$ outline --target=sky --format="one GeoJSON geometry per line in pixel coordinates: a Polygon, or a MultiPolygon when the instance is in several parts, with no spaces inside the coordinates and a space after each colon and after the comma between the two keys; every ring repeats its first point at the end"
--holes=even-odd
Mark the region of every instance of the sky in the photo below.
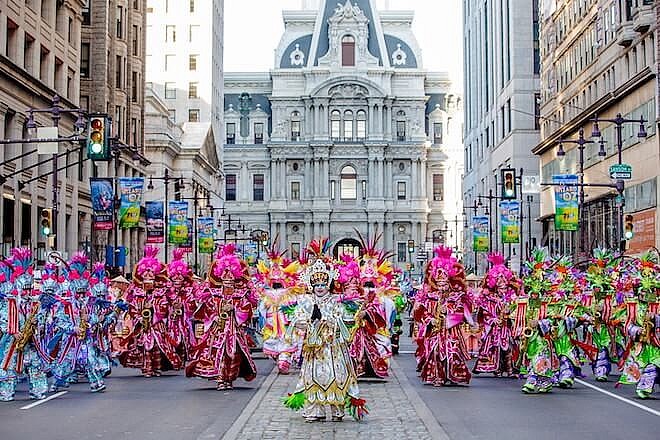
{"type": "MultiPolygon", "coordinates": [[[[267,71],[274,67],[274,51],[278,44],[284,29],[282,18],[282,10],[300,9],[304,0],[224,0],[225,9],[224,62],[224,71],[235,72],[244,72],[267,71]]],[[[430,71],[448,71],[456,89],[462,88],[462,13],[461,0],[377,0],[377,7],[382,10],[387,2],[391,10],[414,10],[413,30],[422,49],[424,68],[430,71]]],[[[337,3],[341,0],[330,0],[337,3]]]]}

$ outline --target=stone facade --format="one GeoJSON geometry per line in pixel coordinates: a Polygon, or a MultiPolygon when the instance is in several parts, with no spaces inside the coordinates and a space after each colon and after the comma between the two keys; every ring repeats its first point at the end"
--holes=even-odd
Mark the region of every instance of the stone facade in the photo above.
{"type": "MultiPolygon", "coordinates": [[[[464,141],[465,151],[465,175],[463,191],[463,202],[466,207],[474,207],[480,196],[500,196],[500,169],[513,167],[519,177],[521,168],[524,175],[539,175],[538,160],[530,151],[539,141],[539,123],[536,104],[539,92],[539,70],[537,22],[534,18],[538,13],[539,0],[524,0],[488,1],[464,0],[464,76],[466,96],[464,141]]],[[[499,220],[498,199],[480,199],[484,209],[466,209],[467,223],[471,225],[474,214],[484,215],[489,209],[492,250],[501,252],[511,259],[512,267],[517,268],[520,261],[520,246],[503,245],[498,225],[499,220]]],[[[522,227],[523,255],[538,243],[540,228],[539,223],[529,221],[529,217],[535,220],[539,214],[538,194],[526,194],[521,197],[519,187],[517,199],[522,200],[523,211],[522,227]]],[[[472,233],[466,233],[465,265],[475,268],[475,256],[478,260],[479,273],[483,273],[487,265],[485,252],[477,254],[472,251],[472,233]]]]}
{"type": "Polygon", "coordinates": [[[225,209],[246,226],[247,233],[253,230],[269,231],[271,238],[278,236],[281,245],[288,246],[294,256],[313,238],[328,235],[335,245],[335,252],[355,250],[357,236],[355,228],[365,235],[382,232],[384,246],[398,254],[394,260],[402,267],[415,256],[407,253],[407,240],[414,240],[417,252],[421,243],[436,241],[460,248],[462,228],[461,177],[463,170],[460,134],[462,98],[449,92],[451,84],[446,73],[428,73],[423,68],[421,53],[411,29],[413,14],[409,12],[377,11],[372,0],[341,1],[321,1],[318,8],[284,12],[285,31],[276,50],[275,68],[269,73],[243,74],[225,73],[225,136],[224,141],[225,209]]]}
{"type": "MultiPolygon", "coordinates": [[[[79,104],[79,73],[82,0],[57,1],[53,0],[0,0],[0,122],[0,139],[27,139],[28,109],[50,108],[54,95],[60,96],[60,105],[65,108],[77,108],[79,104]]],[[[43,261],[48,240],[39,232],[37,220],[42,209],[52,207],[52,162],[26,169],[48,158],[34,153],[15,160],[10,159],[35,149],[35,144],[8,144],[0,149],[0,173],[5,177],[15,172],[3,185],[2,202],[0,206],[0,229],[2,233],[2,253],[6,255],[11,246],[26,245],[35,250],[37,258],[43,261]],[[19,183],[42,176],[22,187],[19,183]]],[[[57,165],[61,168],[68,164],[73,166],[58,173],[58,201],[57,233],[59,249],[69,253],[81,248],[91,237],[91,207],[88,179],[91,173],[89,164],[72,165],[83,158],[76,145],[61,143],[59,147],[62,153],[65,148],[72,152],[65,158],[60,158],[57,165]]],[[[64,136],[72,135],[75,116],[64,113],[59,122],[59,135],[64,136]]],[[[35,120],[38,126],[49,126],[53,124],[49,114],[35,113],[35,120]]]]}
{"type": "MultiPolygon", "coordinates": [[[[623,145],[622,160],[633,167],[632,179],[626,182],[624,213],[634,217],[635,238],[628,243],[629,253],[637,253],[660,244],[660,224],[658,216],[658,172],[660,160],[656,127],[657,113],[657,60],[653,52],[657,50],[657,2],[642,0],[631,2],[616,2],[609,0],[549,2],[541,13],[542,92],[541,97],[542,141],[533,150],[540,158],[543,180],[550,181],[553,174],[579,173],[580,155],[574,144],[564,142],[565,158],[556,157],[558,140],[577,139],[580,127],[584,129],[585,137],[589,138],[593,130],[592,117],[611,119],[619,114],[628,119],[644,118],[647,137],[639,139],[640,123],[624,124],[622,136],[623,145]]],[[[618,247],[623,234],[619,226],[619,209],[615,190],[606,188],[587,188],[585,192],[580,233],[556,231],[554,227],[553,190],[547,187],[542,193],[541,214],[543,221],[543,245],[547,245],[553,253],[587,253],[594,247],[618,247]]],[[[584,182],[589,183],[610,183],[608,168],[618,160],[616,128],[610,123],[599,123],[604,157],[598,154],[601,149],[600,142],[587,144],[584,153],[584,182]]]]}

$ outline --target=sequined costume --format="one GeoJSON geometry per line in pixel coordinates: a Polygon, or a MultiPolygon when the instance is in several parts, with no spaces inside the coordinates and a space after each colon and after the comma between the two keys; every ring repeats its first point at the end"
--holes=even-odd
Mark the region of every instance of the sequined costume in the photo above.
{"type": "Polygon", "coordinates": [[[44,339],[46,314],[43,309],[39,297],[39,292],[34,289],[32,251],[28,248],[14,248],[11,252],[11,259],[0,262],[2,277],[3,305],[0,309],[0,401],[10,401],[14,399],[18,377],[26,373],[29,385],[29,396],[33,399],[45,399],[48,386],[46,375],[47,367],[44,339]],[[7,279],[11,269],[11,273],[8,284],[7,279]]]}
{"type": "Polygon", "coordinates": [[[173,250],[173,259],[168,265],[167,269],[168,281],[164,288],[168,303],[167,332],[167,337],[184,364],[188,357],[188,353],[194,341],[192,322],[192,314],[194,310],[194,303],[195,287],[192,278],[193,272],[183,258],[185,252],[180,248],[173,250]]]}
{"type": "Polygon", "coordinates": [[[199,306],[193,314],[193,319],[199,322],[200,331],[196,330],[198,341],[190,353],[190,360],[186,367],[186,376],[191,377],[195,376],[217,381],[217,390],[233,389],[233,381],[240,377],[249,382],[256,377],[256,368],[250,353],[250,345],[246,329],[257,303],[257,299],[248,283],[247,265],[237,257],[233,243],[221,247],[209,270],[207,284],[200,289],[198,296],[199,306]]]}
{"type": "Polygon", "coordinates": [[[309,422],[326,420],[326,407],[330,407],[333,421],[341,421],[347,409],[355,419],[361,419],[366,412],[365,401],[359,397],[357,378],[349,350],[350,332],[344,320],[351,318],[346,316],[346,309],[339,296],[332,293],[331,285],[338,275],[331,260],[324,255],[328,247],[327,240],[313,241],[309,244],[309,248],[313,254],[313,262],[302,272],[301,279],[310,294],[300,297],[292,322],[292,326],[304,329],[303,356],[299,381],[293,393],[283,399],[286,406],[295,410],[302,409],[304,418],[309,422]]]}

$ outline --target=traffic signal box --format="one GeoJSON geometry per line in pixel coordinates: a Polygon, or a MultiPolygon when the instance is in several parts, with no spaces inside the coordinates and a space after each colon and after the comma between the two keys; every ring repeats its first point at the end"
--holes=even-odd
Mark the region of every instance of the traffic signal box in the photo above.
{"type": "Polygon", "coordinates": [[[107,115],[101,114],[96,114],[94,115],[90,115],[88,127],[87,144],[87,155],[90,160],[95,161],[109,161],[111,157],[111,150],[109,140],[109,135],[110,131],[109,124],[109,119],[107,115]]]}
{"type": "Polygon", "coordinates": [[[502,177],[502,188],[501,195],[502,199],[506,199],[509,200],[513,199],[517,199],[516,173],[515,169],[504,169],[501,171],[502,177]]]}
{"type": "Polygon", "coordinates": [[[624,236],[625,240],[631,240],[634,236],[634,226],[633,215],[629,214],[625,216],[624,221],[624,236]]]}
{"type": "Polygon", "coordinates": [[[49,237],[53,231],[52,227],[53,213],[51,208],[46,208],[41,210],[40,219],[40,230],[43,236],[49,237]]]}

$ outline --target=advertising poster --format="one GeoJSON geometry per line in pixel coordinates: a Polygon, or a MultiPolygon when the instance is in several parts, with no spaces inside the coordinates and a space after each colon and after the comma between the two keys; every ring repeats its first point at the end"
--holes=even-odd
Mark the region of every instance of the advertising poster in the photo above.
{"type": "Polygon", "coordinates": [[[214,236],[214,219],[211,217],[202,217],[198,219],[198,252],[204,254],[213,254],[215,249],[214,236]]]}
{"type": "Polygon", "coordinates": [[[193,248],[192,249],[193,243],[193,219],[191,218],[187,218],[186,222],[187,228],[187,237],[185,242],[179,246],[180,248],[189,253],[192,252],[193,248]]]}
{"type": "Polygon", "coordinates": [[[121,198],[119,212],[119,226],[123,229],[137,227],[139,223],[140,215],[140,208],[144,185],[144,178],[138,177],[134,178],[120,177],[118,181],[120,194],[121,198]]]}
{"type": "Polygon", "coordinates": [[[567,231],[577,231],[579,222],[578,191],[578,187],[574,184],[578,183],[578,175],[552,175],[552,181],[558,185],[554,186],[555,192],[555,226],[556,230],[567,231]]]}
{"type": "Polygon", "coordinates": [[[489,252],[489,217],[485,216],[476,216],[472,218],[473,224],[473,251],[478,252],[489,252]]]}
{"type": "Polygon", "coordinates": [[[168,201],[168,243],[184,245],[188,238],[188,219],[187,215],[188,207],[188,203],[184,201],[168,201]]]}
{"type": "Polygon", "coordinates": [[[512,200],[508,201],[500,201],[501,225],[501,229],[502,243],[507,244],[511,244],[520,243],[520,202],[516,200],[512,200]]]}
{"type": "Polygon", "coordinates": [[[90,189],[92,201],[93,215],[93,228],[96,230],[112,230],[114,226],[114,222],[113,218],[114,214],[114,191],[112,179],[104,178],[90,178],[90,189]]]}
{"type": "Polygon", "coordinates": [[[164,243],[164,203],[161,201],[148,201],[145,206],[146,210],[147,235],[146,242],[151,244],[158,243],[164,243]]]}

